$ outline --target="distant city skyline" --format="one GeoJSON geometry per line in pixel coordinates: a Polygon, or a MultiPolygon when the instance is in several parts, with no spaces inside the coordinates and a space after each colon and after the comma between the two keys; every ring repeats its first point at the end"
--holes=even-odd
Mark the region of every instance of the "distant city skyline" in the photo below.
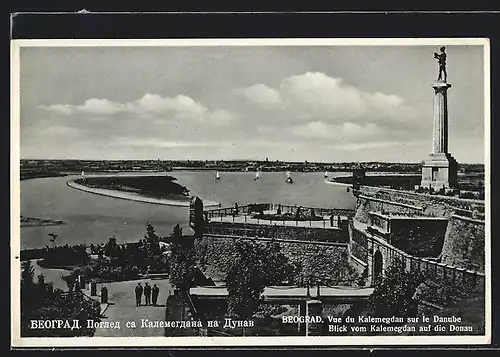
{"type": "MultiPolygon", "coordinates": [[[[22,159],[197,160],[260,160],[305,162],[421,162],[432,150],[433,89],[431,85],[438,75],[433,54],[439,46],[354,46],[162,47],[23,47],[20,52],[20,155],[22,159]]],[[[449,118],[449,150],[460,163],[484,163],[484,71],[482,46],[448,45],[448,80],[453,86],[448,92],[449,118]]]]}

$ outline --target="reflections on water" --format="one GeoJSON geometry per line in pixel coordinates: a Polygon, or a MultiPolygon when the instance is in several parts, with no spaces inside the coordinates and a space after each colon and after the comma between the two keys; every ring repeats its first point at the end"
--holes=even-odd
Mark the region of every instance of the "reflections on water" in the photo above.
{"type": "MultiPolygon", "coordinates": [[[[22,227],[21,232],[21,249],[43,247],[50,244],[48,233],[56,233],[58,236],[56,244],[97,243],[106,242],[110,236],[116,236],[118,242],[136,241],[144,236],[147,222],[151,222],[156,228],[158,235],[163,236],[170,234],[174,225],[178,223],[186,225],[188,220],[188,208],[165,206],[131,201],[98,195],[77,190],[67,186],[66,182],[79,176],[59,177],[21,181],[21,215],[29,217],[45,218],[64,221],[66,225],[43,227],[22,227]]],[[[220,202],[222,206],[232,206],[236,202],[240,204],[263,202],[270,202],[332,208],[354,208],[355,200],[351,193],[346,192],[345,187],[325,184],[324,173],[292,173],[294,184],[285,184],[286,177],[285,173],[275,173],[265,172],[260,174],[259,180],[254,180],[254,172],[221,172],[219,181],[214,179],[214,171],[180,171],[167,173],[177,178],[179,183],[189,188],[192,195],[198,195],[204,199],[220,202]]],[[[330,173],[330,177],[336,176],[330,173]]]]}

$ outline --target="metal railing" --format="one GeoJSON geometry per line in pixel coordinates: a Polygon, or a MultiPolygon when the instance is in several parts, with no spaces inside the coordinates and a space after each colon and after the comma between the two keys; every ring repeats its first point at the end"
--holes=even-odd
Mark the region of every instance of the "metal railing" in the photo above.
{"type": "Polygon", "coordinates": [[[236,217],[243,217],[245,224],[250,219],[247,217],[255,213],[251,218],[260,221],[283,222],[282,225],[288,225],[284,222],[294,221],[298,227],[299,222],[308,222],[311,227],[315,224],[311,222],[323,222],[325,229],[331,216],[338,217],[343,217],[350,218],[354,216],[355,209],[348,209],[308,207],[293,205],[270,203],[260,203],[258,204],[252,204],[230,207],[209,209],[204,211],[205,216],[208,221],[218,220],[222,222],[224,217],[232,216],[234,222],[236,217]],[[280,216],[275,219],[271,216],[263,217],[266,211],[271,212],[275,215],[279,212],[280,216]]]}

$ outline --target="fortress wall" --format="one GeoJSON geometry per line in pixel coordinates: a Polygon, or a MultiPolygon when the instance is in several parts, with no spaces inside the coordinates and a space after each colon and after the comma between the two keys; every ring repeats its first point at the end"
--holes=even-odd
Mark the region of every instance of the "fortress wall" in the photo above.
{"type": "Polygon", "coordinates": [[[450,218],[444,239],[444,243],[442,251],[442,262],[460,268],[477,271],[484,273],[485,259],[485,225],[484,221],[475,220],[470,218],[454,215],[450,218]]]}
{"type": "Polygon", "coordinates": [[[422,257],[436,257],[440,255],[443,245],[445,234],[448,224],[448,220],[427,219],[423,220],[399,219],[397,220],[392,220],[391,225],[390,243],[396,247],[411,255],[422,257]]]}
{"type": "Polygon", "coordinates": [[[331,229],[315,228],[273,225],[262,225],[255,224],[210,222],[206,227],[206,234],[219,234],[239,236],[273,238],[310,241],[324,241],[342,243],[347,243],[349,239],[348,232],[346,223],[341,229],[331,229]]]}
{"type": "Polygon", "coordinates": [[[354,219],[366,224],[370,224],[371,220],[369,213],[371,211],[383,213],[387,215],[396,215],[419,216],[424,215],[420,209],[420,206],[416,206],[405,201],[404,203],[392,200],[383,199],[376,197],[360,195],[357,200],[354,219]]]}
{"type": "MultiPolygon", "coordinates": [[[[392,228],[391,242],[394,246],[415,255],[424,256],[441,256],[443,263],[458,268],[484,273],[485,255],[484,245],[485,241],[484,202],[476,200],[461,199],[452,197],[441,197],[387,189],[362,187],[357,202],[354,220],[370,225],[370,211],[380,212],[389,216],[393,215],[414,217],[440,217],[449,219],[447,223],[430,223],[424,238],[420,240],[422,227],[412,230],[410,226],[404,225],[398,228],[396,223],[392,228]],[[427,239],[430,243],[423,244],[427,239]]],[[[350,243],[350,254],[363,257],[362,249],[355,248],[356,243],[350,243]]],[[[363,243],[351,233],[351,239],[363,243]]],[[[419,226],[418,222],[413,224],[419,226]]]]}
{"type": "Polygon", "coordinates": [[[485,207],[484,202],[480,200],[466,199],[448,196],[432,195],[408,191],[404,191],[382,188],[363,186],[360,191],[361,195],[369,197],[376,198],[396,203],[402,203],[422,207],[422,215],[434,217],[448,217],[456,211],[461,210],[467,211],[479,215],[484,214],[485,207]]]}
{"type": "MultiPolygon", "coordinates": [[[[296,284],[301,285],[301,278],[305,276],[319,276],[326,279],[331,279],[333,285],[337,284],[342,285],[342,281],[350,274],[354,274],[353,269],[349,267],[347,248],[347,244],[336,244],[328,245],[324,243],[323,244],[287,242],[280,241],[279,243],[283,252],[289,260],[296,268],[289,280],[296,284]]],[[[216,281],[223,281],[226,276],[233,251],[233,243],[236,238],[226,237],[209,237],[205,236],[195,240],[195,248],[202,270],[204,270],[206,275],[216,281]]],[[[267,244],[257,238],[242,237],[238,239],[245,239],[257,241],[261,244],[267,244]]]]}
{"type": "Polygon", "coordinates": [[[349,226],[349,233],[350,237],[349,244],[349,254],[351,265],[362,272],[367,265],[368,257],[368,247],[367,238],[365,234],[355,229],[354,229],[352,222],[349,226]]]}

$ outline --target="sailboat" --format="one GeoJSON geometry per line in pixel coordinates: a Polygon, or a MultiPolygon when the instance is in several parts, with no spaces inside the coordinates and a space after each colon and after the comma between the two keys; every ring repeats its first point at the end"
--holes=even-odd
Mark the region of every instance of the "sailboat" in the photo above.
{"type": "Polygon", "coordinates": [[[84,171],[81,172],[81,176],[83,179],[84,175],[84,171]]]}
{"type": "Polygon", "coordinates": [[[287,176],[286,183],[290,183],[291,184],[293,183],[293,179],[292,179],[290,171],[289,170],[286,174],[287,176]]]}
{"type": "Polygon", "coordinates": [[[219,180],[220,179],[220,175],[218,170],[216,173],[215,180],[219,180]]]}
{"type": "Polygon", "coordinates": [[[259,178],[259,171],[256,171],[256,175],[255,176],[254,181],[257,181],[259,178]]]}
{"type": "Polygon", "coordinates": [[[325,171],[324,177],[327,178],[328,178],[328,171],[325,171]]]}

